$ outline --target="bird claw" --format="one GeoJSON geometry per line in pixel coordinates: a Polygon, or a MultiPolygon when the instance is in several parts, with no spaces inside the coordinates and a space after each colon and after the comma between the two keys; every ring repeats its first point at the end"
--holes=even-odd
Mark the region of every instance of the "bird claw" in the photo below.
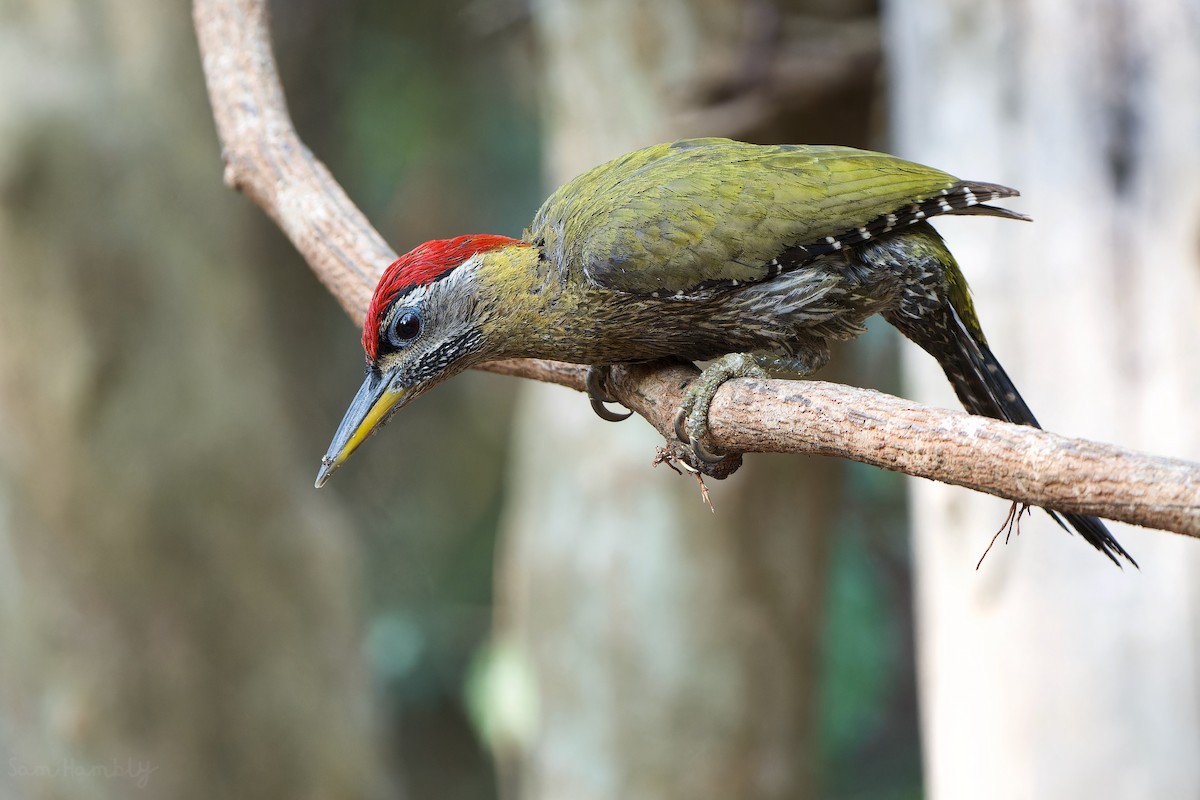
{"type": "Polygon", "coordinates": [[[676,436],[684,445],[689,445],[697,461],[707,465],[716,464],[728,458],[730,454],[711,449],[703,443],[709,439],[708,411],[716,392],[724,382],[736,377],[765,377],[766,373],[755,361],[752,356],[745,354],[729,354],[713,362],[688,389],[684,399],[673,420],[673,425],[676,436]]]}
{"type": "Polygon", "coordinates": [[[673,426],[675,434],[678,440],[685,445],[690,443],[690,437],[685,426],[688,420],[688,404],[686,401],[677,410],[673,420],[673,426]]]}
{"type": "Polygon", "coordinates": [[[702,424],[692,422],[692,415],[696,410],[693,406],[689,412],[690,403],[686,400],[676,412],[673,422],[674,431],[679,441],[685,445],[690,445],[692,451],[698,461],[707,464],[715,464],[724,460],[729,454],[712,451],[703,444],[700,436],[694,437],[689,434],[689,428],[703,428],[707,433],[707,409],[704,410],[705,418],[702,424]]]}
{"type": "Polygon", "coordinates": [[[692,451],[698,460],[709,465],[717,464],[725,460],[730,454],[717,451],[711,451],[705,447],[700,439],[695,439],[691,444],[692,451]]]}
{"type": "Polygon", "coordinates": [[[613,411],[607,408],[606,403],[613,403],[618,402],[605,389],[605,384],[611,369],[608,365],[592,366],[588,368],[585,379],[585,386],[592,409],[601,419],[611,422],[618,422],[627,419],[632,415],[632,411],[627,411],[623,413],[613,411]]]}

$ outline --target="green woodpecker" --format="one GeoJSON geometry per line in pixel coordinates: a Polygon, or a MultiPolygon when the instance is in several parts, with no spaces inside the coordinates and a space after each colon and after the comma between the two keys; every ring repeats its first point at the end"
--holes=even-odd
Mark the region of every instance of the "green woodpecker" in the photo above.
{"type": "MultiPolygon", "coordinates": [[[[320,487],[363,441],[403,406],[437,384],[474,365],[496,359],[532,357],[592,365],[588,383],[594,407],[607,418],[618,418],[604,408],[603,367],[666,358],[714,362],[693,385],[676,424],[678,435],[706,460],[707,408],[721,382],[737,375],[762,374],[762,366],[806,376],[827,362],[829,342],[859,335],[867,318],[878,313],[938,361],[965,407],[972,413],[1038,427],[1038,423],[986,343],[961,270],[927,219],[940,214],[983,214],[1025,220],[1022,214],[985,204],[1018,193],[1002,186],[960,180],[944,172],[877,153],[836,146],[759,146],[718,139],[698,139],[644,148],[592,169],[561,187],[542,206],[522,240],[483,234],[428,242],[396,260],[383,274],[368,309],[362,339],[367,358],[366,379],[337,430],[316,482],[320,487]]],[[[1132,560],[1098,518],[1063,514],[1083,538],[1117,563],[1117,554],[1132,560]]]]}

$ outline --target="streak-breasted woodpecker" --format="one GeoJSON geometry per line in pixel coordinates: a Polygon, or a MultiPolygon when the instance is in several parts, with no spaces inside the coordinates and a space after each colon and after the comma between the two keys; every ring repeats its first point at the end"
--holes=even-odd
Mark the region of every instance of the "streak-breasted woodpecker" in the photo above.
{"type": "MultiPolygon", "coordinates": [[[[980,214],[1024,220],[1026,216],[987,203],[1019,194],[1005,186],[957,179],[947,173],[879,153],[838,146],[760,146],[719,139],[694,139],[647,147],[600,165],[566,183],[546,201],[521,239],[479,234],[426,242],[389,265],[378,283],[365,319],[362,341],[367,357],[366,377],[334,437],[316,482],[320,487],[363,441],[406,404],[439,383],[476,364],[505,358],[544,358],[594,366],[587,381],[594,406],[607,417],[601,367],[667,358],[713,362],[690,389],[675,429],[706,460],[707,407],[721,382],[737,375],[762,374],[763,366],[806,376],[826,363],[829,343],[862,333],[866,319],[877,313],[936,359],[969,412],[1038,428],[1038,422],[987,344],[961,269],[927,219],[940,214],[980,214]]],[[[1050,511],[1117,564],[1117,554],[1133,561],[1099,519],[1050,511]]]]}

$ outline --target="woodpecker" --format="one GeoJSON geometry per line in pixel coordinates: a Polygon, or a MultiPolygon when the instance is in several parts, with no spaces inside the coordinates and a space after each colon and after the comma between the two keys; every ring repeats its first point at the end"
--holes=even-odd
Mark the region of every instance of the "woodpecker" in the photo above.
{"type": "MultiPolygon", "coordinates": [[[[1022,220],[1029,217],[988,203],[1019,194],[1004,186],[958,179],[944,172],[879,153],[838,146],[760,146],[712,138],[677,141],[634,151],[590,170],[565,184],[546,201],[521,239],[489,234],[426,242],[392,263],[382,275],[368,308],[361,340],[368,360],[365,379],[336,433],[317,478],[318,488],[400,408],[439,383],[478,363],[505,358],[545,358],[592,366],[587,384],[593,405],[606,419],[622,418],[605,407],[604,370],[614,365],[667,358],[712,362],[690,389],[676,422],[676,433],[705,461],[716,457],[706,445],[708,405],[721,382],[737,376],[765,374],[763,368],[806,376],[827,363],[830,341],[850,339],[863,332],[866,319],[877,313],[936,359],[969,412],[1038,428],[1038,422],[989,348],[959,266],[927,219],[942,214],[979,214],[1022,220]]],[[[1137,565],[1096,517],[1048,512],[1119,565],[1118,555],[1137,565]]]]}

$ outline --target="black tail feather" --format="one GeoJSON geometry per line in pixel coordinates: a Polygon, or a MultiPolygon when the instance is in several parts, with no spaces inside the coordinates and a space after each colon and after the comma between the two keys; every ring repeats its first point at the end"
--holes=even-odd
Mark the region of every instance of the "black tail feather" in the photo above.
{"type": "Polygon", "coordinates": [[[939,355],[939,360],[964,406],[972,413],[1038,428],[1041,426],[1007,374],[988,346],[973,334],[956,310],[949,306],[952,322],[950,339],[951,353],[949,359],[939,355]]]}
{"type": "MultiPolygon", "coordinates": [[[[1041,427],[1011,380],[982,337],[974,334],[951,303],[946,305],[950,312],[946,327],[936,336],[921,340],[911,324],[901,328],[904,333],[937,358],[964,407],[972,413],[1037,428],[1041,427]]],[[[1138,564],[1113,537],[1104,523],[1096,517],[1047,510],[1051,517],[1066,531],[1068,524],[1086,541],[1119,566],[1121,556],[1136,568],[1138,564]]]]}
{"type": "Polygon", "coordinates": [[[1123,566],[1116,556],[1124,557],[1134,568],[1140,568],[1136,561],[1113,537],[1105,524],[1099,518],[1075,514],[1063,513],[1061,519],[1056,512],[1047,510],[1056,523],[1065,530],[1069,530],[1063,519],[1087,542],[1100,551],[1119,567],[1123,566]]]}

